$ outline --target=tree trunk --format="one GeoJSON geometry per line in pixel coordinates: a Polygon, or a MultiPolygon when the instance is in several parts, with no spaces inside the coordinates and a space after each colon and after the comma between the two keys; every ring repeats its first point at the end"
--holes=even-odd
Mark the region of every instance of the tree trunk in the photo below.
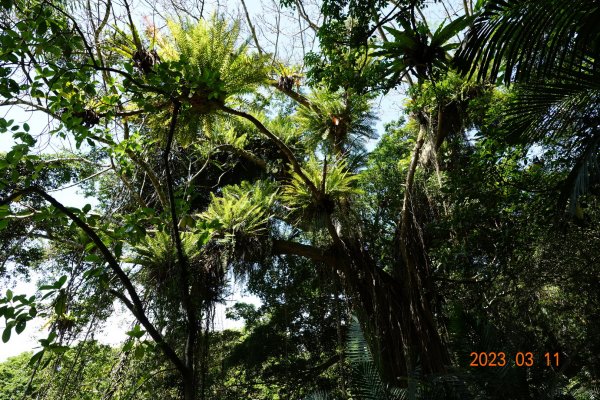
{"type": "Polygon", "coordinates": [[[335,269],[341,277],[345,292],[351,301],[353,310],[356,312],[375,360],[385,380],[400,386],[406,386],[406,378],[418,364],[423,374],[444,372],[449,363],[449,359],[437,330],[426,296],[422,296],[420,290],[379,268],[359,239],[341,238],[338,244],[328,249],[322,249],[299,243],[277,240],[272,243],[272,255],[286,254],[306,257],[335,269]]]}
{"type": "MultiPolygon", "coordinates": [[[[347,245],[351,257],[343,272],[347,293],[352,297],[354,305],[375,359],[385,380],[399,386],[405,386],[408,381],[404,380],[418,367],[423,375],[445,372],[449,363],[449,358],[435,324],[431,309],[425,297],[414,283],[416,279],[413,274],[410,282],[406,280],[400,281],[378,267],[358,241],[347,245]]],[[[406,268],[407,274],[410,268],[406,268]]]]}
{"type": "Polygon", "coordinates": [[[357,239],[350,245],[346,242],[350,255],[349,269],[345,271],[349,291],[358,297],[359,307],[364,314],[361,319],[380,369],[388,380],[404,387],[406,381],[400,380],[418,368],[423,375],[445,372],[450,362],[447,350],[437,329],[430,303],[433,286],[430,280],[427,255],[423,243],[412,200],[415,175],[427,131],[427,121],[422,117],[419,132],[406,179],[404,202],[396,234],[396,250],[393,276],[378,268],[357,239]]]}
{"type": "Polygon", "coordinates": [[[193,373],[189,373],[183,377],[184,399],[185,400],[196,400],[196,384],[193,373]]]}

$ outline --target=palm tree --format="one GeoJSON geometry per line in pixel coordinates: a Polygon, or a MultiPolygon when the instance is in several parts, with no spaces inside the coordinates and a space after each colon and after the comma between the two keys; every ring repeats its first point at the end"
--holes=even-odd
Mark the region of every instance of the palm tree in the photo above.
{"type": "Polygon", "coordinates": [[[506,84],[517,83],[515,94],[507,105],[502,129],[508,138],[526,143],[536,142],[550,138],[563,144],[572,160],[572,166],[562,185],[559,205],[562,209],[568,203],[575,210],[579,196],[588,192],[593,182],[600,177],[600,168],[598,156],[600,149],[600,116],[597,110],[600,103],[600,27],[597,23],[600,12],[597,2],[590,0],[578,0],[567,2],[557,0],[517,1],[491,0],[486,2],[470,29],[456,57],[457,64],[463,73],[476,74],[479,80],[503,80],[506,84]]]}

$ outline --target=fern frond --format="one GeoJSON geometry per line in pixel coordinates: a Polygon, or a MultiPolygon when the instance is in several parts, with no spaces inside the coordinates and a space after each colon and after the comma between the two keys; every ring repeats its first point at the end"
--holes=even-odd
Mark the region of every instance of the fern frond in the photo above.
{"type": "Polygon", "coordinates": [[[223,188],[222,196],[218,197],[211,193],[212,201],[206,211],[199,215],[202,220],[209,221],[219,221],[221,226],[219,230],[224,241],[234,241],[236,236],[240,235],[249,236],[261,235],[266,230],[272,207],[277,197],[277,190],[269,182],[259,181],[253,184],[245,181],[238,185],[234,185],[223,188]]]}
{"type": "Polygon", "coordinates": [[[331,398],[327,393],[320,391],[312,393],[303,399],[304,400],[330,400],[331,398]]]}
{"type": "MultiPolygon", "coordinates": [[[[158,287],[163,287],[169,280],[174,272],[175,265],[178,259],[176,247],[172,240],[171,236],[167,233],[160,231],[152,236],[148,235],[137,245],[133,249],[133,255],[126,260],[127,262],[141,266],[144,278],[149,280],[158,287]]],[[[181,232],[182,249],[185,256],[188,261],[193,264],[199,260],[201,256],[201,250],[198,244],[200,235],[190,232],[181,232]]]]}
{"type": "MultiPolygon", "coordinates": [[[[157,43],[158,53],[162,59],[169,61],[180,61],[183,69],[183,77],[192,87],[208,80],[218,87],[211,87],[210,90],[218,90],[225,97],[249,93],[255,90],[257,86],[266,83],[268,76],[268,55],[249,54],[247,43],[239,43],[240,25],[239,20],[229,24],[225,19],[214,14],[209,20],[202,20],[197,23],[187,23],[179,24],[172,21],[167,22],[171,33],[171,39],[166,39],[161,43],[157,43]]],[[[201,84],[198,88],[203,89],[201,84]]]]}
{"type": "Polygon", "coordinates": [[[352,367],[351,390],[353,395],[360,399],[369,400],[402,400],[406,399],[407,391],[403,389],[391,387],[382,380],[371,352],[366,339],[363,333],[357,318],[354,318],[349,328],[346,349],[346,355],[352,367]]]}

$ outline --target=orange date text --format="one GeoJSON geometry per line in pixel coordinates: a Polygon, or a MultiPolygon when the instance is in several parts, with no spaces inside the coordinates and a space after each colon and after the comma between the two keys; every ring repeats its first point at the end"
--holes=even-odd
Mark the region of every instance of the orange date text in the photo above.
{"type": "Polygon", "coordinates": [[[509,359],[513,361],[515,366],[520,367],[533,367],[536,363],[550,367],[558,367],[560,362],[560,357],[558,352],[553,353],[547,352],[540,358],[536,357],[533,352],[518,352],[512,356],[507,356],[505,352],[471,352],[470,355],[471,361],[469,365],[471,367],[502,367],[506,366],[509,359]]]}

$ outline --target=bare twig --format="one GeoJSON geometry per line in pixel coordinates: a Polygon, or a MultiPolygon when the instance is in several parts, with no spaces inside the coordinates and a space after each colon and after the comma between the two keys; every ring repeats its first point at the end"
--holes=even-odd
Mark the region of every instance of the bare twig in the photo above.
{"type": "Polygon", "coordinates": [[[69,188],[77,186],[83,183],[112,169],[112,167],[109,167],[80,180],[69,185],[60,187],[55,189],[48,190],[48,193],[58,191],[64,190],[69,188]]]}
{"type": "Polygon", "coordinates": [[[306,12],[301,0],[295,0],[295,3],[297,7],[299,15],[301,16],[303,20],[305,20],[311,29],[312,29],[316,32],[321,28],[311,20],[306,12]]]}
{"type": "Polygon", "coordinates": [[[254,41],[258,52],[262,55],[264,52],[262,48],[259,43],[255,28],[253,24],[252,23],[248,10],[244,0],[241,0],[242,5],[245,13],[246,19],[248,24],[254,41]]]}

